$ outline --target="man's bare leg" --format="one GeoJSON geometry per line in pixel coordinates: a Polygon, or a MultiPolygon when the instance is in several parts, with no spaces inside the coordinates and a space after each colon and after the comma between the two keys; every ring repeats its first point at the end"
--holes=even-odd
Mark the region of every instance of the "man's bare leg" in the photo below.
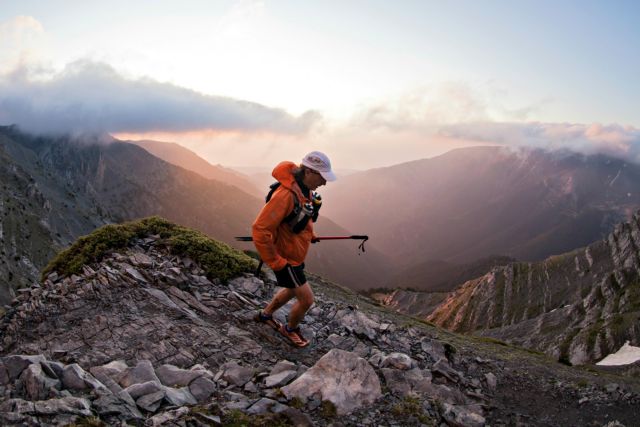
{"type": "Polygon", "coordinates": [[[262,311],[263,314],[268,315],[272,315],[276,311],[287,303],[291,299],[295,296],[294,290],[287,288],[281,288],[274,296],[269,304],[262,311]]]}
{"type": "Polygon", "coordinates": [[[288,325],[290,329],[295,329],[303,319],[305,314],[313,304],[314,298],[312,290],[309,284],[307,283],[293,289],[287,289],[292,292],[296,298],[296,301],[290,311],[288,321],[288,325]]]}

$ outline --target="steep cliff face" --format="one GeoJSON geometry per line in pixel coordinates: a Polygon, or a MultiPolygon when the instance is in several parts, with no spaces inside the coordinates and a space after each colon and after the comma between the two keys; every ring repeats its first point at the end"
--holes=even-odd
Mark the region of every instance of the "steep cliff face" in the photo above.
{"type": "Polygon", "coordinates": [[[493,337],[509,342],[545,352],[557,358],[578,364],[595,361],[620,348],[627,339],[637,344],[640,340],[640,213],[636,213],[629,222],[618,225],[608,237],[585,248],[549,258],[540,263],[516,263],[496,268],[484,276],[467,282],[447,298],[427,319],[451,330],[493,337]]]}
{"type": "Polygon", "coordinates": [[[20,287],[32,285],[38,281],[40,268],[53,256],[60,242],[51,231],[50,221],[52,205],[43,195],[37,183],[18,165],[13,162],[0,145],[0,283],[5,285],[0,287],[0,301],[8,301],[15,295],[14,290],[20,287]]]}

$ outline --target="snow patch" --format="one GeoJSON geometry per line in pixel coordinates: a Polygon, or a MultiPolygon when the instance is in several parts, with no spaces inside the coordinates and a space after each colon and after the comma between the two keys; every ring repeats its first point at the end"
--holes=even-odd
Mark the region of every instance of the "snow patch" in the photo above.
{"type": "Polygon", "coordinates": [[[595,365],[610,366],[614,366],[630,364],[640,360],[640,347],[636,347],[629,345],[629,341],[626,341],[624,345],[615,353],[611,354],[607,356],[595,365]]]}

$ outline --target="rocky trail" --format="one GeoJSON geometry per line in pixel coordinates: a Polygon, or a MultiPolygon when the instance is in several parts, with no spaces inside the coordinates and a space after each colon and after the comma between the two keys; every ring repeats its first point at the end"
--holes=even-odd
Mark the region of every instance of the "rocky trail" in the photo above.
{"type": "MultiPolygon", "coordinates": [[[[317,298],[302,326],[303,334],[313,339],[310,347],[302,350],[289,346],[272,328],[251,321],[255,311],[269,300],[275,289],[269,273],[263,280],[248,273],[226,282],[206,276],[201,266],[190,258],[173,255],[163,238],[153,235],[135,240],[125,249],[109,253],[101,262],[83,266],[82,273],[62,278],[55,271],[41,284],[21,290],[0,321],[0,424],[5,425],[133,425],[210,426],[214,425],[379,426],[638,426],[639,380],[593,369],[567,367],[541,355],[487,339],[462,337],[378,306],[372,301],[313,275],[308,275],[317,298]]],[[[283,322],[287,306],[276,315],[283,322]]]]}

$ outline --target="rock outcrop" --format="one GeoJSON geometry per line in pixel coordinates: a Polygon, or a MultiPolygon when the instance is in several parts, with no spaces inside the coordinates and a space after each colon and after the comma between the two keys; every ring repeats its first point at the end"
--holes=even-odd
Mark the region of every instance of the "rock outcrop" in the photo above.
{"type": "Polygon", "coordinates": [[[640,339],[640,213],[636,213],[630,222],[619,224],[607,238],[582,249],[549,258],[539,263],[514,263],[504,267],[499,267],[482,277],[466,282],[428,316],[427,320],[457,332],[472,332],[547,353],[558,359],[575,364],[594,362],[619,349],[627,340],[637,345],[640,339]]]}
{"type": "MultiPolygon", "coordinates": [[[[610,420],[628,423],[634,418],[640,398],[634,384],[622,378],[612,387],[593,375],[550,362],[531,359],[529,354],[515,349],[505,358],[499,353],[503,347],[474,343],[373,305],[369,301],[309,273],[310,280],[316,294],[315,304],[306,317],[301,331],[313,341],[309,349],[291,348],[274,330],[251,320],[256,310],[269,300],[274,290],[274,281],[245,273],[224,281],[211,275],[209,267],[190,257],[176,254],[165,235],[137,235],[123,248],[105,253],[98,262],[86,263],[75,275],[53,270],[42,283],[21,291],[0,321],[0,423],[4,425],[64,425],[72,423],[202,426],[235,424],[246,425],[476,425],[563,425],[610,420]],[[538,404],[513,407],[513,394],[520,383],[538,396],[538,404]],[[587,380],[587,387],[575,383],[587,380]]],[[[208,252],[203,259],[225,263],[223,256],[208,252]]],[[[283,322],[289,305],[275,314],[283,322]]],[[[82,242],[93,244],[90,236],[82,242]]]]}

